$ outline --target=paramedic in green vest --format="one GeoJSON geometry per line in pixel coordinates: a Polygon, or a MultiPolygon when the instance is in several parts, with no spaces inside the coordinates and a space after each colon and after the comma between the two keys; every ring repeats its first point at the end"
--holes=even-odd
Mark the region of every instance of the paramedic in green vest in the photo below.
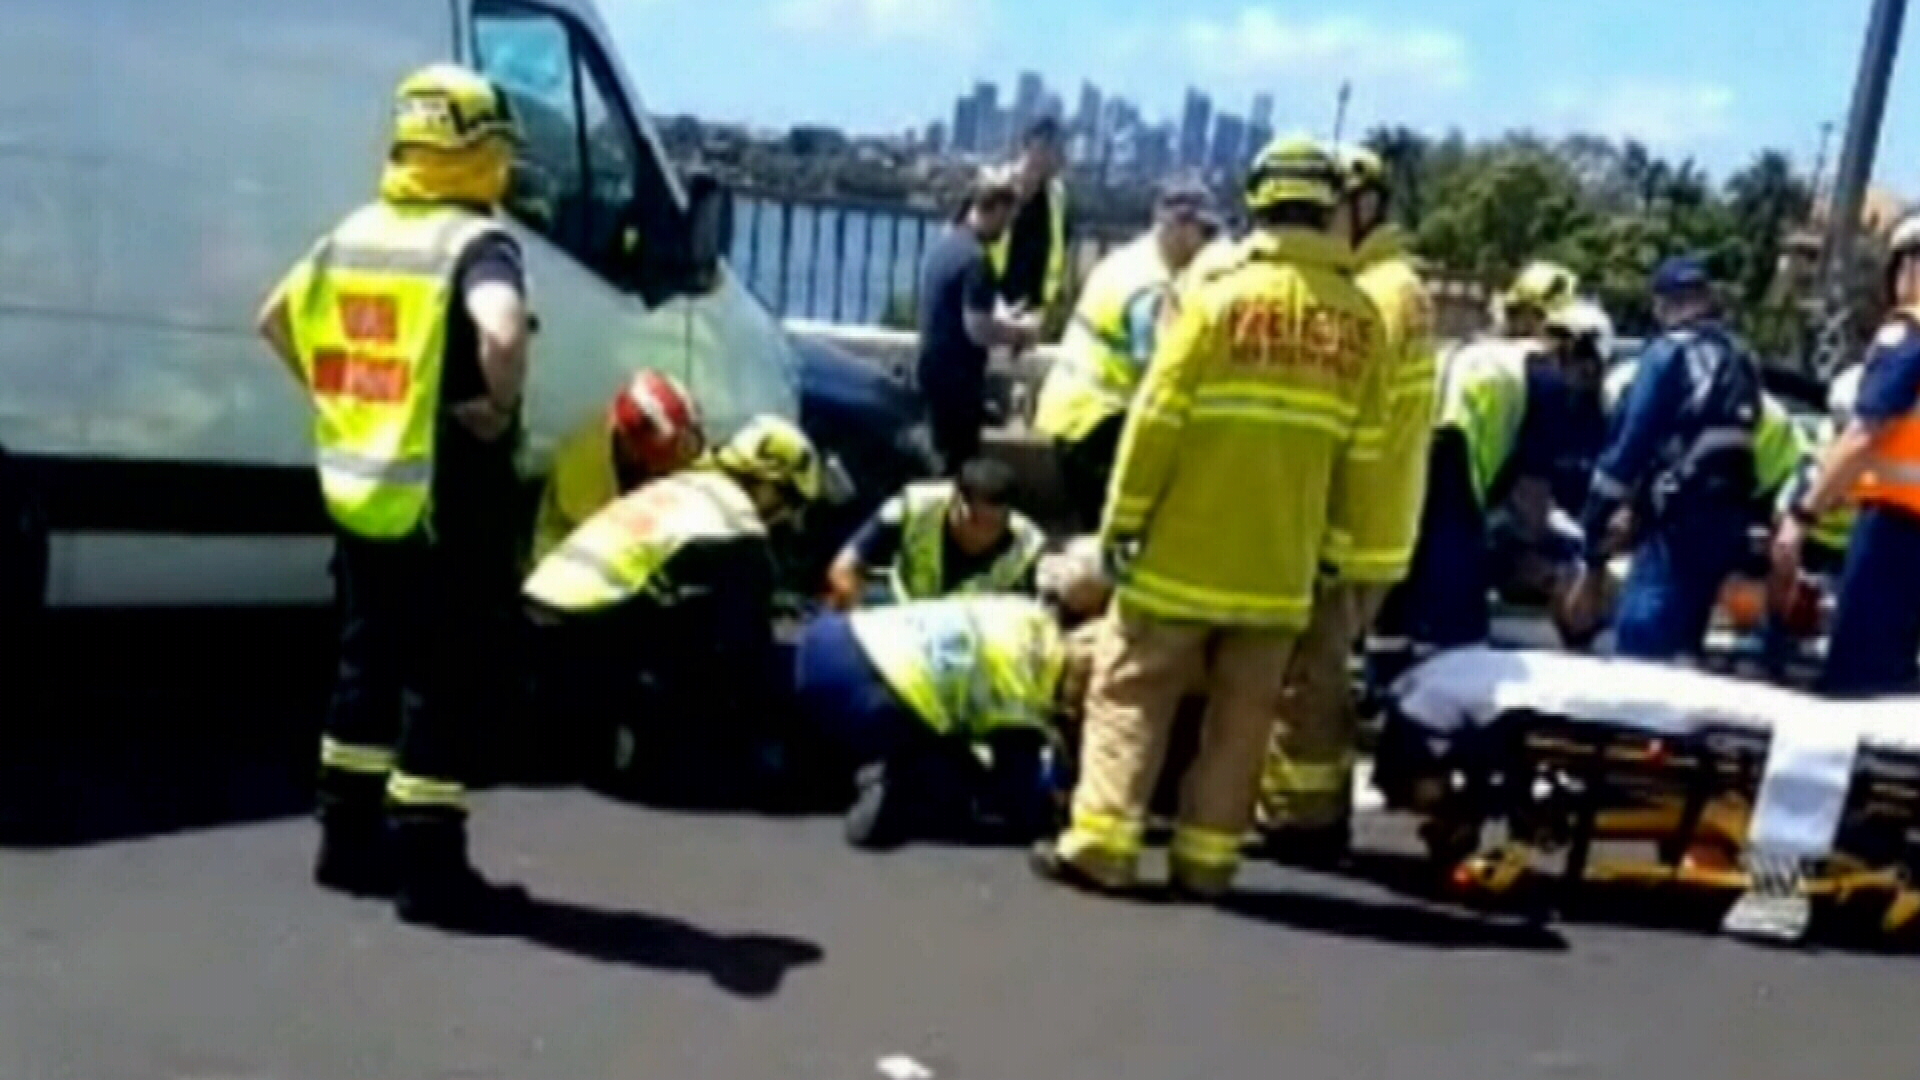
{"type": "Polygon", "coordinates": [[[462,930],[489,930],[525,911],[524,891],[487,884],[468,861],[465,795],[489,688],[475,672],[488,670],[510,607],[516,550],[514,461],[531,323],[521,251],[494,215],[505,194],[519,129],[498,88],[466,69],[442,65],[411,74],[398,87],[389,153],[377,200],[349,215],[297,263],[264,304],[258,330],[306,391],[314,408],[313,432],[321,491],[336,532],[335,577],[341,626],[336,683],[324,724],[318,797],[322,836],[314,877],[321,886],[358,895],[392,896],[404,920],[462,930]]]}
{"type": "Polygon", "coordinates": [[[1546,493],[1557,464],[1573,451],[1580,433],[1596,427],[1601,407],[1597,364],[1566,365],[1558,358],[1572,343],[1567,331],[1554,332],[1578,310],[1576,277],[1557,265],[1537,262],[1525,268],[1499,301],[1501,335],[1467,344],[1442,357],[1434,436],[1429,455],[1427,492],[1408,576],[1386,597],[1368,653],[1376,685],[1389,681],[1411,658],[1432,651],[1485,642],[1491,628],[1488,516],[1524,484],[1529,506],[1551,505],[1546,493]]]}
{"type": "Polygon", "coordinates": [[[646,793],[681,802],[713,803],[761,793],[755,773],[775,741],[770,724],[787,681],[775,662],[773,626],[776,565],[768,531],[793,520],[822,493],[823,468],[816,448],[797,427],[778,417],[762,416],[750,422],[699,466],[656,480],[618,499],[589,518],[537,565],[522,587],[540,656],[542,700],[564,733],[604,757],[583,763],[590,769],[612,764],[646,793]]]}
{"type": "Polygon", "coordinates": [[[1083,531],[1097,530],[1120,435],[1135,391],[1155,347],[1156,331],[1177,279],[1220,230],[1210,191],[1196,179],[1181,177],[1163,184],[1156,200],[1154,225],[1146,233],[1105,257],[1086,280],[1056,360],[1047,372],[1037,403],[1033,429],[1054,442],[1063,485],[1083,531]]]}
{"type": "Polygon", "coordinates": [[[1062,299],[1067,263],[1067,192],[1062,177],[1066,164],[1063,127],[1054,115],[1039,117],[1023,135],[1020,153],[1012,172],[1019,201],[1012,222],[1006,232],[988,249],[1000,300],[1011,310],[1039,315],[1056,310],[1062,299]]]}
{"type": "Polygon", "coordinates": [[[1030,597],[964,596],[823,616],[807,624],[795,656],[795,684],[803,724],[837,746],[857,769],[855,800],[846,817],[846,837],[853,846],[872,850],[892,847],[917,836],[965,834],[991,828],[1020,841],[1034,840],[1051,826],[1053,805],[1043,773],[1043,751],[1053,738],[1068,649],[1050,607],[1030,597]]]}
{"type": "Polygon", "coordinates": [[[870,574],[885,572],[892,601],[903,602],[960,594],[1031,592],[1036,564],[1045,547],[1045,535],[1033,521],[1010,505],[1016,479],[1009,464],[981,457],[963,465],[956,480],[915,483],[887,501],[847,544],[829,569],[829,602],[836,610],[850,610],[863,602],[870,574]]]}

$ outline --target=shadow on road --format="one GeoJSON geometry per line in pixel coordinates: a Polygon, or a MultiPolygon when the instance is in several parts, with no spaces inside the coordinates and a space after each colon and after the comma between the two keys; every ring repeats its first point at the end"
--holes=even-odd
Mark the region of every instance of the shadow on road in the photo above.
{"type": "Polygon", "coordinates": [[[1565,951],[1569,945],[1561,935],[1543,926],[1478,917],[1401,901],[1372,901],[1342,895],[1290,890],[1241,890],[1220,903],[1224,911],[1267,923],[1315,933],[1390,944],[1451,950],[1484,949],[1531,951],[1565,951]]]}
{"type": "Polygon", "coordinates": [[[741,997],[758,999],[776,995],[790,970],[820,962],[825,952],[816,944],[795,939],[761,935],[725,936],[674,919],[632,912],[613,912],[536,896],[517,935],[531,943],[601,963],[708,976],[719,988],[741,997]]]}

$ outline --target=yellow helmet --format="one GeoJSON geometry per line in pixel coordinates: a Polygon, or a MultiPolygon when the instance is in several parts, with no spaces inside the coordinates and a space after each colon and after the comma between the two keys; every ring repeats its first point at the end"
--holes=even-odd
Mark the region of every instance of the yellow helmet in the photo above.
{"type": "Polygon", "coordinates": [[[1286,136],[1273,140],[1255,156],[1246,181],[1245,200],[1248,210],[1257,211],[1288,203],[1305,204],[1333,208],[1345,186],[1341,166],[1334,154],[1318,141],[1306,136],[1286,136]]]}
{"type": "Polygon", "coordinates": [[[391,144],[393,148],[419,148],[443,151],[467,150],[493,137],[517,143],[521,133],[507,97],[490,80],[462,66],[437,64],[416,71],[401,82],[396,92],[391,144]]]}
{"type": "Polygon", "coordinates": [[[821,498],[824,484],[821,459],[812,441],[794,424],[777,416],[763,415],[755,418],[715,451],[714,462],[719,468],[738,477],[762,480],[789,489],[806,502],[821,498]]]}
{"type": "Polygon", "coordinates": [[[1384,160],[1376,152],[1364,147],[1353,147],[1345,153],[1346,189],[1350,194],[1368,190],[1386,191],[1390,187],[1384,160]]]}
{"type": "Polygon", "coordinates": [[[1552,262],[1537,260],[1527,265],[1514,280],[1502,297],[1503,306],[1508,310],[1516,308],[1532,308],[1550,316],[1575,300],[1579,285],[1577,276],[1566,268],[1552,262]]]}

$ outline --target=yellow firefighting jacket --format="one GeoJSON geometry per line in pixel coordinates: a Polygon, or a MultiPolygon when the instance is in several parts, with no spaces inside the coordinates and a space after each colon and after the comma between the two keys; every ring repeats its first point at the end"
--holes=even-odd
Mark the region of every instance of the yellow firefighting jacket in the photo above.
{"type": "Polygon", "coordinates": [[[1362,584],[1394,584],[1403,578],[1412,559],[1425,493],[1437,391],[1437,369],[1430,300],[1400,229],[1389,224],[1372,232],[1355,255],[1361,268],[1356,281],[1382,314],[1390,360],[1383,378],[1385,401],[1382,450],[1379,459],[1357,463],[1340,471],[1339,490],[1349,517],[1349,530],[1337,531],[1330,539],[1329,559],[1341,580],[1362,584]]]}
{"type": "Polygon", "coordinates": [[[1140,544],[1119,585],[1119,603],[1153,616],[1230,625],[1298,629],[1306,624],[1329,523],[1347,524],[1352,511],[1332,482],[1336,468],[1376,458],[1381,451],[1387,350],[1381,317],[1350,277],[1351,251],[1327,234],[1286,228],[1257,235],[1242,247],[1238,265],[1192,287],[1161,341],[1122,439],[1106,517],[1105,542],[1122,550],[1140,544]]]}

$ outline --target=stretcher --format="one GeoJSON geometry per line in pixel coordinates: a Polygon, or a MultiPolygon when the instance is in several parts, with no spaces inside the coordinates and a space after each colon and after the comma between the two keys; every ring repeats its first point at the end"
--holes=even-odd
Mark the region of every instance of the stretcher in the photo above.
{"type": "Polygon", "coordinates": [[[1541,651],[1474,648],[1445,653],[1408,672],[1390,689],[1373,777],[1389,808],[1419,814],[1428,855],[1453,889],[1482,897],[1506,893],[1530,878],[1545,878],[1552,857],[1560,856],[1559,888],[1597,881],[1741,892],[1781,887],[1771,867],[1792,866],[1786,888],[1807,900],[1874,904],[1885,932],[1920,930],[1920,697],[1857,704],[1832,702],[1784,688],[1678,668],[1541,651]],[[1631,842],[1652,850],[1647,857],[1606,860],[1595,854],[1631,842]],[[1496,826],[1505,838],[1483,842],[1496,826]]]}

